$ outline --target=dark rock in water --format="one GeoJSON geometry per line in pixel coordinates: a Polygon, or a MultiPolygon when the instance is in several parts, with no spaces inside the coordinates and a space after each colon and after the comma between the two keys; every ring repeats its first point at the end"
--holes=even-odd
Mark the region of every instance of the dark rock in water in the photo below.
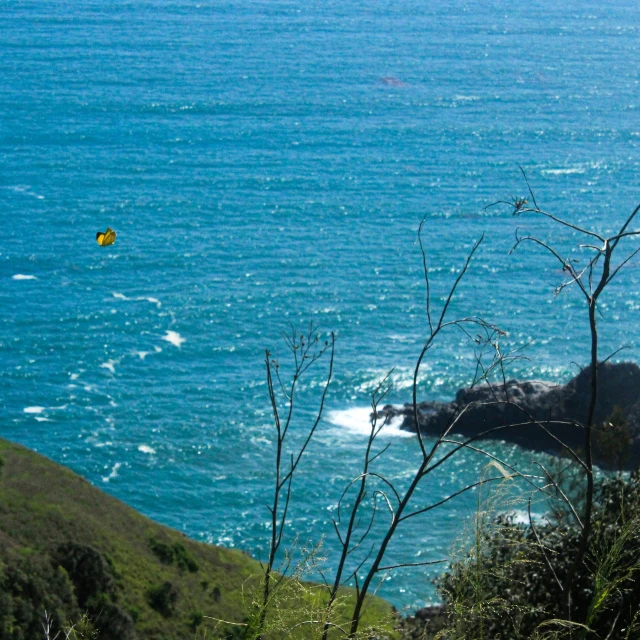
{"type": "MultiPolygon", "coordinates": [[[[471,389],[460,389],[451,403],[425,402],[418,403],[418,424],[423,435],[438,436],[456,419],[452,433],[468,438],[478,436],[509,441],[534,450],[559,452],[561,448],[555,436],[574,449],[583,448],[585,440],[584,430],[580,423],[586,422],[590,398],[590,370],[588,366],[566,385],[554,385],[538,381],[509,381],[504,385],[480,385],[471,389]],[[535,421],[542,423],[549,433],[535,421]],[[485,433],[497,427],[505,427],[485,433]]],[[[640,367],[633,363],[600,363],[598,370],[598,392],[592,441],[596,463],[609,467],[635,469],[640,463],[640,367]]],[[[417,431],[411,403],[400,407],[387,406],[379,412],[383,416],[403,418],[402,429],[417,431]]]]}

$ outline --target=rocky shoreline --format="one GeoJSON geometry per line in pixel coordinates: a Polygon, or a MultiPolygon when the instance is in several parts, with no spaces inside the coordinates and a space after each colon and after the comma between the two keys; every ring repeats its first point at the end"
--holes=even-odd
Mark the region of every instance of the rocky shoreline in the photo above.
{"type": "MultiPolygon", "coordinates": [[[[554,385],[539,381],[524,381],[510,380],[504,385],[480,385],[472,389],[460,389],[453,401],[447,403],[426,401],[418,403],[418,425],[416,425],[411,402],[401,406],[387,405],[379,412],[378,416],[392,418],[403,417],[402,428],[414,432],[418,429],[427,436],[439,436],[459,411],[466,407],[451,433],[470,439],[496,427],[505,427],[486,434],[481,437],[512,442],[532,450],[559,453],[561,448],[554,436],[576,450],[584,446],[584,429],[573,423],[586,421],[590,396],[590,374],[588,366],[565,385],[554,385]],[[549,433],[535,422],[540,421],[549,433]]],[[[640,367],[632,362],[614,363],[600,363],[598,370],[598,399],[595,411],[595,425],[593,435],[594,461],[604,467],[631,470],[640,466],[640,367]]]]}

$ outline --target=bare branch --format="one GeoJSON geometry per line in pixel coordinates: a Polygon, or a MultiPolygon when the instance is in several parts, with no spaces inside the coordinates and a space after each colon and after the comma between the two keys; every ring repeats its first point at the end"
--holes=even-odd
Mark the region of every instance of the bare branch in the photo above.
{"type": "Polygon", "coordinates": [[[451,494],[445,498],[426,507],[409,513],[398,518],[398,522],[401,522],[432,510],[461,495],[477,487],[497,481],[502,481],[516,477],[540,478],[540,476],[521,474],[514,474],[505,476],[503,475],[483,479],[467,486],[462,489],[451,494]]]}
{"type": "Polygon", "coordinates": [[[546,549],[542,543],[539,536],[536,528],[533,521],[531,510],[531,503],[532,499],[530,495],[528,502],[528,512],[529,524],[532,531],[537,541],[538,545],[549,568],[561,591],[563,591],[563,586],[556,573],[554,569],[552,564],[547,556],[546,549]]]}
{"type": "Polygon", "coordinates": [[[422,257],[423,270],[426,286],[426,310],[430,333],[433,334],[433,325],[431,315],[431,294],[428,268],[426,258],[426,254],[422,239],[422,230],[426,220],[426,215],[420,223],[418,231],[418,240],[422,257]]]}
{"type": "Polygon", "coordinates": [[[623,345],[623,346],[617,349],[604,359],[602,360],[598,363],[598,367],[602,366],[604,364],[614,357],[619,353],[624,350],[628,349],[631,347],[628,345],[623,345]]]}
{"type": "Polygon", "coordinates": [[[608,278],[606,284],[609,284],[623,267],[635,257],[640,251],[640,247],[635,250],[619,265],[614,270],[608,278]]]}
{"type": "Polygon", "coordinates": [[[557,483],[553,477],[543,465],[537,461],[533,462],[542,469],[550,483],[552,484],[558,493],[562,496],[563,500],[570,510],[580,528],[584,530],[585,527],[583,523],[575,509],[573,504],[562,489],[557,483]]]}
{"type": "Polygon", "coordinates": [[[528,236],[518,237],[516,229],[516,243],[510,252],[513,252],[522,242],[531,242],[540,246],[553,255],[560,263],[565,271],[568,271],[573,279],[578,285],[587,299],[592,298],[584,286],[581,280],[581,276],[575,270],[570,261],[564,259],[548,244],[532,236],[528,236]]]}
{"type": "Polygon", "coordinates": [[[426,566],[440,564],[445,563],[449,561],[448,559],[441,559],[443,560],[427,561],[423,562],[407,563],[401,563],[378,568],[377,571],[379,572],[384,571],[388,571],[403,567],[411,567],[426,566]]]}
{"type": "Polygon", "coordinates": [[[618,234],[611,239],[613,246],[612,248],[615,249],[619,241],[619,239],[623,237],[626,231],[626,230],[640,210],[640,205],[638,205],[627,219],[621,228],[618,234]]]}
{"type": "Polygon", "coordinates": [[[528,189],[531,198],[534,205],[537,211],[539,209],[534,193],[529,183],[528,177],[527,176],[522,166],[520,165],[519,164],[519,168],[522,174],[528,189]]]}

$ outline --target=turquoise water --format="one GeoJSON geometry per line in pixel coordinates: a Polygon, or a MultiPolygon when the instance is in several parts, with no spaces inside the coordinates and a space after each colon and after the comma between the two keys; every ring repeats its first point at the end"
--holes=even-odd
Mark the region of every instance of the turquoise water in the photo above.
{"type": "MultiPolygon", "coordinates": [[[[517,223],[555,241],[566,251],[574,239],[535,220],[514,220],[505,209],[482,209],[497,199],[525,194],[517,164],[526,169],[542,206],[606,232],[639,202],[640,105],[637,4],[533,2],[520,9],[500,0],[489,4],[402,2],[111,2],[83,0],[68,4],[42,1],[0,2],[0,379],[2,434],[60,461],[149,516],[197,538],[265,555],[273,437],[262,357],[267,347],[287,359],[280,332],[312,321],[337,335],[335,377],[327,398],[327,412],[294,490],[293,532],[303,541],[325,539],[328,566],[336,557],[330,522],[342,489],[361,459],[369,394],[386,371],[395,366],[390,402],[407,402],[412,369],[425,331],[424,292],[415,229],[423,216],[436,297],[442,296],[472,242],[485,232],[487,238],[451,311],[456,314],[481,313],[508,331],[508,345],[530,344],[513,374],[562,382],[586,359],[585,315],[575,292],[553,298],[561,273],[532,248],[508,255],[517,223]],[[109,225],[119,233],[115,246],[97,247],[94,233],[109,225]]],[[[470,494],[400,533],[389,553],[389,563],[443,558],[478,500],[470,494]]],[[[624,358],[638,360],[639,270],[631,264],[603,302],[603,352],[628,344],[624,358]]],[[[471,377],[471,352],[457,333],[446,334],[426,364],[420,390],[423,398],[446,398],[471,377]]],[[[433,598],[432,572],[405,568],[386,580],[380,592],[398,606],[417,606],[433,598]]],[[[465,453],[419,493],[421,504],[478,478],[485,461],[465,453]]],[[[383,438],[393,444],[380,468],[401,483],[416,466],[416,441],[390,429],[383,438]]],[[[324,371],[319,367],[305,384],[298,429],[309,419],[324,371]]],[[[491,450],[524,465],[532,456],[508,445],[491,444],[491,450]]]]}

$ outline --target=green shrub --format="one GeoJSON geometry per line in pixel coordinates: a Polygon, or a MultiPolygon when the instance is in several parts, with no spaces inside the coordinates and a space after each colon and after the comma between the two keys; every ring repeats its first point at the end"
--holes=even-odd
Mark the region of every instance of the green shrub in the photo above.
{"type": "Polygon", "coordinates": [[[165,564],[171,564],[175,563],[178,568],[193,572],[197,572],[199,568],[196,561],[181,543],[168,544],[153,538],[149,542],[152,552],[165,564]]]}
{"type": "Polygon", "coordinates": [[[161,542],[154,538],[152,538],[149,544],[152,551],[158,558],[162,563],[167,564],[172,564],[174,560],[175,554],[172,546],[165,543],[161,542]]]}
{"type": "Polygon", "coordinates": [[[182,544],[176,542],[173,546],[176,564],[179,568],[187,570],[190,572],[197,572],[199,568],[194,558],[189,553],[182,544]]]}
{"type": "Polygon", "coordinates": [[[203,620],[204,616],[201,611],[195,611],[190,614],[189,619],[190,620],[189,624],[190,628],[194,631],[200,626],[203,620]]]}
{"type": "Polygon", "coordinates": [[[171,617],[175,612],[175,608],[178,597],[178,590],[171,582],[167,581],[156,587],[149,589],[147,596],[148,602],[151,607],[165,617],[171,617]]]}
{"type": "Polygon", "coordinates": [[[53,564],[47,556],[29,555],[23,558],[10,559],[0,572],[0,640],[30,640],[42,637],[42,616],[46,610],[52,616],[52,630],[54,634],[60,631],[65,624],[81,617],[81,612],[77,605],[73,591],[73,587],[66,572],[53,564]]]}
{"type": "Polygon", "coordinates": [[[135,623],[131,616],[125,609],[114,603],[105,603],[98,614],[94,624],[98,628],[100,640],[136,640],[135,623]]]}
{"type": "Polygon", "coordinates": [[[128,612],[134,622],[137,622],[140,616],[140,610],[136,607],[129,607],[128,612]]]}
{"type": "MultiPolygon", "coordinates": [[[[544,523],[537,523],[534,530],[529,526],[514,523],[513,518],[503,516],[482,533],[482,537],[466,558],[453,563],[441,583],[441,591],[452,626],[447,639],[500,638],[526,639],[538,637],[542,629],[551,630],[550,621],[566,619],[566,597],[561,587],[569,571],[580,540],[580,531],[574,522],[561,515],[544,523]]],[[[621,477],[599,481],[597,486],[593,534],[587,554],[575,577],[571,609],[571,620],[586,620],[593,636],[614,640],[640,637],[637,615],[640,608],[640,475],[637,471],[628,479],[621,477]]]]}
{"type": "Polygon", "coordinates": [[[66,570],[75,588],[75,592],[78,603],[82,609],[93,609],[98,607],[100,602],[105,600],[110,601],[116,594],[116,584],[113,567],[101,552],[90,546],[70,542],[62,545],[57,549],[56,560],[66,570]]]}
{"type": "Polygon", "coordinates": [[[77,638],[95,637],[101,640],[135,640],[136,636],[134,619],[127,611],[114,602],[117,596],[115,573],[112,564],[106,556],[93,547],[69,542],[58,547],[55,558],[59,564],[65,571],[73,585],[78,605],[87,612],[96,630],[95,636],[76,630],[77,638]]]}

